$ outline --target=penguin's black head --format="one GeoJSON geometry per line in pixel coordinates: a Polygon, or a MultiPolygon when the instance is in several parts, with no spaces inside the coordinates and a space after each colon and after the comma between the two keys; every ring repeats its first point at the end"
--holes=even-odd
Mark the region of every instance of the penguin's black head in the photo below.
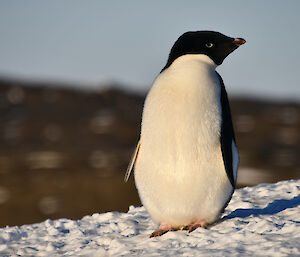
{"type": "Polygon", "coordinates": [[[192,32],[187,32],[180,36],[175,43],[171,49],[167,63],[163,70],[167,68],[172,64],[174,60],[181,56],[188,54],[202,54],[206,55],[212,59],[216,65],[220,65],[228,55],[240,46],[246,42],[243,38],[232,38],[224,35],[218,32],[210,31],[194,31],[192,32]]]}

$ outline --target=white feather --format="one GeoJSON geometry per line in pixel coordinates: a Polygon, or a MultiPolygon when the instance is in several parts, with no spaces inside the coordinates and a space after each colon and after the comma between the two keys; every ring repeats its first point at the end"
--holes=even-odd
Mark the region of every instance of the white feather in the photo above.
{"type": "Polygon", "coordinates": [[[146,99],[143,114],[141,134],[141,145],[135,167],[135,178],[138,191],[142,202],[154,220],[159,223],[164,223],[175,226],[184,225],[197,221],[204,220],[208,223],[214,222],[218,217],[222,208],[232,194],[232,188],[226,174],[223,162],[220,144],[221,110],[220,99],[220,85],[215,72],[216,65],[207,55],[184,55],[174,61],[171,66],[162,72],[155,81],[146,99]]]}

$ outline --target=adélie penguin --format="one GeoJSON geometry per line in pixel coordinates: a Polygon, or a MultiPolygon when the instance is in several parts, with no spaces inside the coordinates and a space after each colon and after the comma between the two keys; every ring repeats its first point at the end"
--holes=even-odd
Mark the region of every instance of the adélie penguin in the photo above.
{"type": "Polygon", "coordinates": [[[167,63],[155,80],[145,100],[142,118],[141,133],[134,153],[128,167],[125,177],[125,181],[129,179],[130,172],[134,169],[136,185],[141,201],[153,219],[161,226],[152,233],[150,237],[161,235],[169,231],[180,230],[192,231],[199,227],[204,228],[218,220],[231,198],[235,187],[239,162],[238,151],[236,146],[230,108],[224,84],[220,75],[215,71],[216,67],[222,63],[226,57],[246,41],[241,38],[232,38],[215,31],[195,31],[187,32],[180,36],[171,49],[167,63]]]}

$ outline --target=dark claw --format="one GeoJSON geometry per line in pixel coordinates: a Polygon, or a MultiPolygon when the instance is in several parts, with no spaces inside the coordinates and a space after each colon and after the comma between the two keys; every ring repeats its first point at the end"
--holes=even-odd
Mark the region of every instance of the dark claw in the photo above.
{"type": "Polygon", "coordinates": [[[189,230],[189,227],[191,226],[187,225],[183,227],[182,226],[182,230],[189,230]]]}
{"type": "Polygon", "coordinates": [[[155,230],[150,236],[150,238],[160,236],[168,232],[170,230],[166,230],[158,229],[159,230],[155,230]]]}
{"type": "Polygon", "coordinates": [[[188,233],[190,233],[197,229],[198,228],[202,226],[200,225],[197,224],[197,225],[190,226],[188,233]]]}

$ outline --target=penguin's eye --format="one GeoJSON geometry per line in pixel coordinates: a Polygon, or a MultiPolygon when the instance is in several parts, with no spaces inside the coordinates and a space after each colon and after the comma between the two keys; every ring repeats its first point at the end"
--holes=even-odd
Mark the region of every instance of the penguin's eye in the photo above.
{"type": "Polygon", "coordinates": [[[212,48],[214,44],[210,42],[208,43],[207,43],[204,45],[208,48],[212,48]]]}

